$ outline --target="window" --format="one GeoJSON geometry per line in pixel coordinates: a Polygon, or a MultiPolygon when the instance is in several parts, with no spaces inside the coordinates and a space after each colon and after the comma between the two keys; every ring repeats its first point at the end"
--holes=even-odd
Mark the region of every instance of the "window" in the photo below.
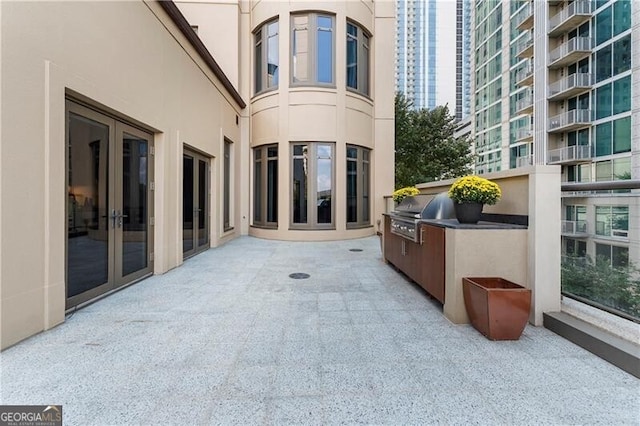
{"type": "Polygon", "coordinates": [[[253,222],[254,226],[277,227],[278,215],[278,148],[276,144],[254,148],[254,190],[253,222]]]}
{"type": "Polygon", "coordinates": [[[351,145],[347,145],[347,180],[346,184],[347,196],[347,226],[351,227],[366,226],[370,225],[370,150],[365,148],[351,145]]]}
{"type": "Polygon", "coordinates": [[[279,54],[278,45],[279,33],[278,20],[264,24],[256,33],[254,37],[255,43],[254,47],[255,57],[255,94],[259,93],[265,90],[273,89],[278,87],[279,75],[279,54]]]}
{"type": "Polygon", "coordinates": [[[307,15],[292,15],[292,63],[291,67],[292,77],[292,84],[305,85],[334,85],[334,52],[335,48],[334,29],[334,16],[311,13],[307,15]]]}
{"type": "MultiPolygon", "coordinates": [[[[631,179],[631,157],[624,157],[611,160],[600,161],[595,163],[596,175],[596,181],[625,180],[631,179]]],[[[622,191],[629,191],[627,190],[619,190],[622,191]]]]}
{"type": "Polygon", "coordinates": [[[614,13],[613,16],[613,36],[617,35],[627,30],[631,27],[631,17],[632,13],[631,8],[631,0],[618,0],[613,6],[614,13]]]}
{"type": "Polygon", "coordinates": [[[608,237],[628,237],[629,219],[629,210],[628,206],[596,206],[596,235],[608,237]]]}
{"type": "Polygon", "coordinates": [[[230,221],[230,212],[231,190],[231,149],[232,143],[225,138],[224,147],[224,166],[223,209],[223,228],[225,232],[232,229],[230,221]]]}
{"type": "Polygon", "coordinates": [[[631,36],[629,35],[622,38],[613,43],[613,74],[616,75],[631,69],[631,36]]]}
{"type": "Polygon", "coordinates": [[[601,12],[596,15],[595,20],[595,24],[596,46],[608,40],[612,37],[612,8],[613,7],[609,6],[601,12]]]}
{"type": "Polygon", "coordinates": [[[593,134],[595,138],[595,156],[604,156],[618,153],[629,152],[631,149],[631,117],[626,117],[616,120],[607,122],[597,125],[593,134]]]}
{"type": "Polygon", "coordinates": [[[628,266],[628,260],[629,256],[627,247],[613,246],[612,245],[596,243],[596,257],[610,262],[610,265],[614,267],[618,267],[622,268],[628,266]]]}
{"type": "Polygon", "coordinates": [[[332,202],[334,194],[334,144],[323,142],[308,142],[304,143],[293,143],[292,151],[292,228],[333,229],[334,225],[334,207],[332,202]]]}
{"type": "Polygon", "coordinates": [[[355,90],[365,95],[369,95],[369,73],[370,37],[358,25],[347,22],[347,44],[346,73],[347,87],[355,90]]]}
{"type": "Polygon", "coordinates": [[[578,240],[570,238],[565,238],[565,254],[569,256],[581,257],[585,257],[587,249],[586,248],[586,241],[578,240]]]}
{"type": "Polygon", "coordinates": [[[629,75],[613,82],[613,115],[617,114],[632,110],[631,109],[631,76],[629,75]]]}

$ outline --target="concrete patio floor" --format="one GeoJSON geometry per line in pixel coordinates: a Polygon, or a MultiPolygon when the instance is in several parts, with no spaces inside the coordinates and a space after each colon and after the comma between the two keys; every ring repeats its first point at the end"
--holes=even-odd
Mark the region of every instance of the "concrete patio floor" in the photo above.
{"type": "Polygon", "coordinates": [[[2,404],[63,404],[64,425],[113,424],[505,424],[640,424],[640,380],[543,328],[528,326],[518,342],[490,342],[469,325],[453,325],[443,317],[440,306],[381,260],[379,238],[317,243],[294,243],[243,237],[187,260],[181,268],[145,280],[74,313],[63,324],[0,353],[2,404]],[[287,276],[295,272],[309,273],[309,279],[295,280],[287,276]]]}

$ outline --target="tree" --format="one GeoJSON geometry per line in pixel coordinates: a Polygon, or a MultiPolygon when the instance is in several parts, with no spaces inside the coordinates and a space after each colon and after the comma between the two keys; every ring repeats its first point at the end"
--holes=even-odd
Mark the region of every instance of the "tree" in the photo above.
{"type": "Polygon", "coordinates": [[[569,257],[562,262],[562,291],[567,294],[581,297],[624,312],[636,318],[640,318],[640,270],[630,262],[624,267],[615,267],[611,266],[610,260],[604,257],[597,257],[595,261],[588,257],[569,257]]]}
{"type": "Polygon", "coordinates": [[[455,118],[450,114],[447,106],[439,106],[431,110],[425,109],[414,110],[410,101],[402,94],[398,92],[395,99],[395,160],[396,168],[395,172],[396,188],[414,185],[418,183],[452,178],[462,176],[470,173],[473,160],[470,141],[465,138],[454,138],[455,118]]]}

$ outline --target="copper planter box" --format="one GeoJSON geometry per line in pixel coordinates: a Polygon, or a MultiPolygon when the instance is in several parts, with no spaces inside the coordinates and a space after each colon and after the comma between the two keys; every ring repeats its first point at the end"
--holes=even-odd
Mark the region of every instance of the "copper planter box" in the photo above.
{"type": "Polygon", "coordinates": [[[477,330],[491,340],[518,340],[523,331],[529,318],[531,302],[531,290],[502,278],[492,277],[484,277],[480,278],[463,278],[463,291],[466,310],[472,324],[477,330]]]}

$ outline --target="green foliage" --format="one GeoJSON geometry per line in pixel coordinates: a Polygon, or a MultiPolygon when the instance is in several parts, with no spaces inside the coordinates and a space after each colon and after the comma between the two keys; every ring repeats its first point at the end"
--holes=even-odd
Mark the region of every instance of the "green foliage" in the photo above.
{"type": "Polygon", "coordinates": [[[426,109],[413,110],[410,102],[402,94],[398,93],[395,99],[395,179],[396,189],[424,182],[453,178],[470,174],[473,161],[470,139],[454,138],[455,124],[455,118],[450,114],[447,106],[440,106],[430,110],[426,109]]]}
{"type": "Polygon", "coordinates": [[[492,205],[497,203],[501,196],[501,191],[499,185],[492,181],[478,176],[465,176],[455,181],[448,192],[449,198],[458,203],[478,203],[492,205]]]}
{"type": "Polygon", "coordinates": [[[629,314],[636,318],[640,318],[640,270],[630,263],[628,267],[622,268],[612,267],[609,260],[603,257],[598,257],[595,262],[588,258],[569,257],[562,263],[562,292],[582,297],[629,314]]]}
{"type": "Polygon", "coordinates": [[[420,191],[415,187],[405,187],[395,191],[392,195],[394,202],[399,203],[403,200],[408,196],[413,196],[419,194],[420,191]]]}

